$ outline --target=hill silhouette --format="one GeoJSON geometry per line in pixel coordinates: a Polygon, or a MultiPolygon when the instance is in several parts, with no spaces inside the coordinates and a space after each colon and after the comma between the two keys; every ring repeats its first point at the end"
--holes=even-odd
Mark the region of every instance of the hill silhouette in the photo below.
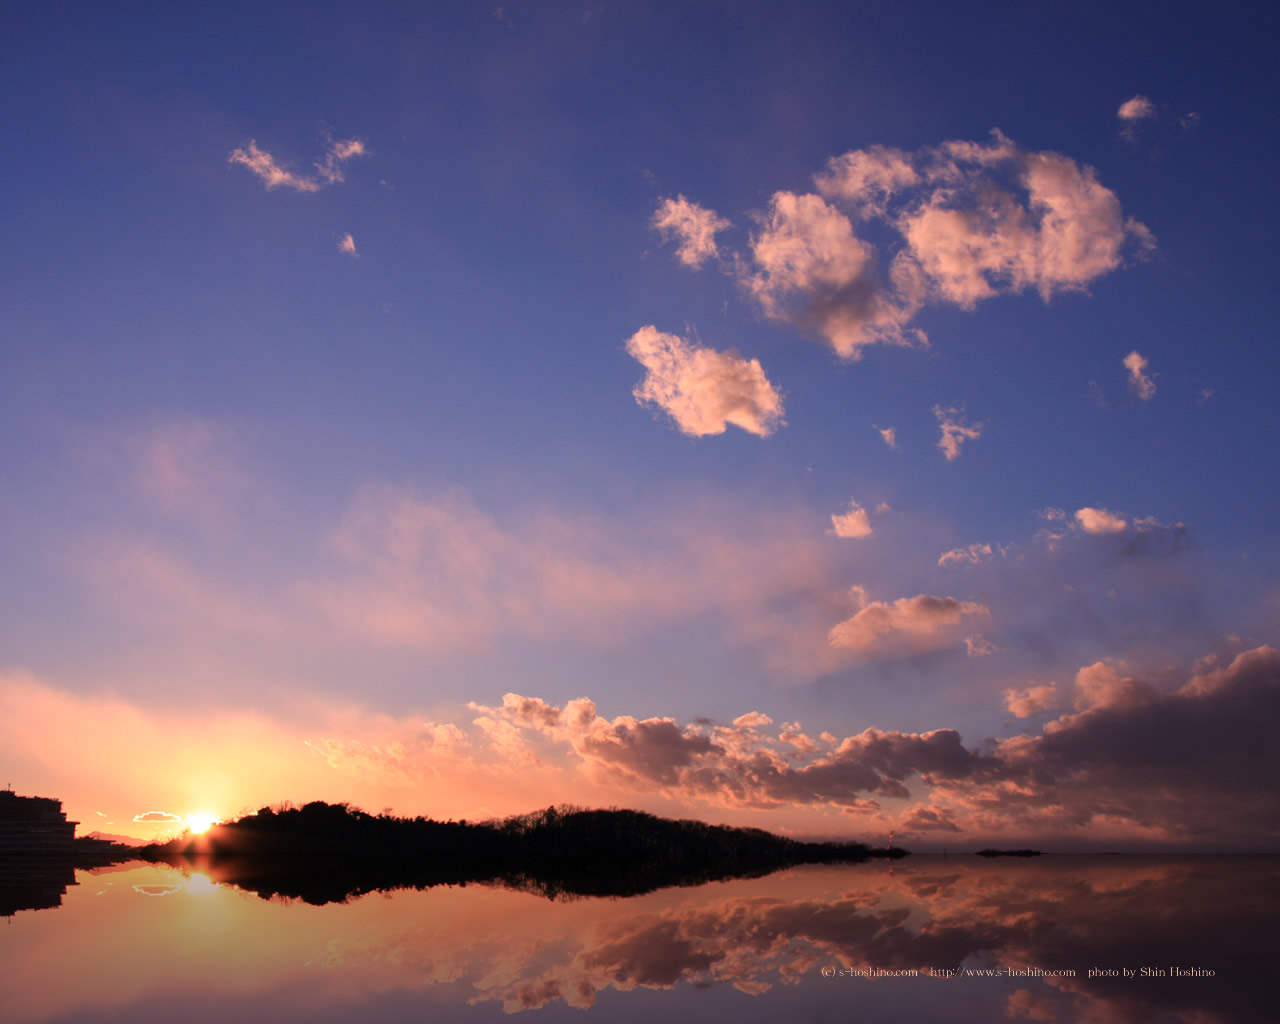
{"type": "Polygon", "coordinates": [[[735,828],[688,820],[672,820],[633,810],[584,810],[563,805],[499,821],[478,823],[373,815],[351,806],[316,801],[301,807],[265,808],[196,837],[189,834],[136,850],[137,857],[181,866],[196,861],[218,881],[229,882],[268,898],[279,895],[318,904],[341,901],[372,891],[476,882],[509,886],[552,898],[636,895],[662,887],[695,885],[719,879],[757,876],[797,864],[862,862],[873,856],[903,856],[905,850],[872,850],[858,843],[807,843],[751,828],[735,828]]]}

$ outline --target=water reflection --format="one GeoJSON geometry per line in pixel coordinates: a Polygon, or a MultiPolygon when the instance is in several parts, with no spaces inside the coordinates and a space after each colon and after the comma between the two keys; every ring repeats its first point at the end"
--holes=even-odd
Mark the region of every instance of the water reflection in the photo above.
{"type": "Polygon", "coordinates": [[[740,1019],[900,1019],[1213,1024],[1271,1020],[1269,935],[1280,906],[1280,862],[1272,858],[1045,858],[1015,863],[917,857],[892,865],[798,869],[774,876],[657,892],[633,899],[549,901],[530,894],[483,886],[408,891],[322,907],[262,898],[204,877],[151,866],[81,877],[59,910],[18,915],[0,934],[0,953],[16,978],[31,979],[5,1007],[13,1021],[43,1021],[73,1013],[77,1020],[161,1020],[179,1000],[187,1019],[357,1020],[484,1019],[535,1009],[537,1019],[580,1018],[582,1008],[609,1020],[660,1013],[677,1018],[731,1013],[740,1019]],[[1119,977],[1089,977],[1089,971],[1120,971],[1119,977]]]}
{"type": "Polygon", "coordinates": [[[11,917],[21,911],[59,908],[68,887],[76,884],[73,862],[69,858],[64,861],[37,865],[9,860],[0,860],[0,917],[11,917]]]}

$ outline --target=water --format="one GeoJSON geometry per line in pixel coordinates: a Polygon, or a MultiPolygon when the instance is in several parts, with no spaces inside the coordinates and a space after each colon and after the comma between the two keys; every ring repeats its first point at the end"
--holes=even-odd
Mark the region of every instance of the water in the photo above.
{"type": "Polygon", "coordinates": [[[1260,857],[1127,857],[1048,856],[1026,860],[915,856],[895,863],[797,869],[762,878],[664,890],[635,898],[558,901],[480,885],[378,894],[326,906],[261,898],[198,873],[145,864],[78,872],[56,908],[19,910],[0,924],[0,1021],[11,1022],[361,1022],[486,1021],[523,1013],[531,1020],[921,1021],[1180,1022],[1235,1024],[1280,1019],[1272,998],[1272,932],[1280,910],[1280,859],[1260,857]]]}

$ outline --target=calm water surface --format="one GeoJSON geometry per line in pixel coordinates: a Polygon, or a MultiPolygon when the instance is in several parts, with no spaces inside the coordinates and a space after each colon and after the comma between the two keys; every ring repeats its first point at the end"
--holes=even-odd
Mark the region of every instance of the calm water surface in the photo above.
{"type": "Polygon", "coordinates": [[[796,869],[764,878],[661,891],[637,898],[558,901],[482,885],[399,892],[324,906],[262,899],[199,874],[142,864],[78,872],[56,908],[19,911],[0,922],[0,1020],[18,1022],[437,1021],[486,1021],[521,1013],[530,1021],[588,1020],[885,1021],[1177,1022],[1234,1024],[1280,1020],[1274,1001],[1274,926],[1280,918],[1280,859],[1255,857],[1166,858],[1050,856],[1026,860],[915,856],[896,863],[796,869]],[[1089,971],[1120,971],[1121,977],[1089,977],[1089,971]]]}

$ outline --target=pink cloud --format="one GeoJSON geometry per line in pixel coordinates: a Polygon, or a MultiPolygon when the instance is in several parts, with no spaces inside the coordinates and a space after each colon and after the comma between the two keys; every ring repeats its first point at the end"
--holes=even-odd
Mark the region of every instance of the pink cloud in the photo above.
{"type": "Polygon", "coordinates": [[[851,500],[849,510],[841,514],[832,514],[831,518],[834,534],[841,538],[864,538],[870,536],[873,532],[868,513],[858,502],[851,500]]]}
{"type": "Polygon", "coordinates": [[[1146,372],[1150,362],[1135,349],[1124,358],[1123,364],[1129,374],[1129,386],[1132,392],[1142,401],[1148,401],[1156,395],[1156,385],[1154,376],[1146,372]]]}
{"type": "Polygon", "coordinates": [[[769,318],[813,329],[823,336],[843,359],[859,359],[864,346],[882,341],[905,346],[924,342],[922,333],[904,328],[919,307],[919,296],[912,266],[901,262],[890,271],[897,292],[884,291],[879,285],[875,248],[857,238],[849,218],[815,194],[775,193],[750,246],[755,268],[739,263],[739,279],[769,318]]]}
{"type": "Polygon", "coordinates": [[[660,203],[653,216],[652,224],[666,240],[674,240],[678,242],[676,253],[678,259],[686,266],[692,269],[699,269],[707,260],[718,256],[715,234],[731,226],[731,222],[718,216],[715,212],[687,200],[682,194],[675,199],[667,198],[660,203]]]}
{"type": "Polygon", "coordinates": [[[1104,509],[1089,507],[1083,507],[1075,512],[1074,517],[1077,524],[1085,533],[1096,536],[1123,533],[1129,525],[1125,519],[1104,509]]]}
{"type": "Polygon", "coordinates": [[[958,548],[947,551],[940,556],[937,563],[940,568],[953,565],[974,565],[991,558],[993,552],[990,544],[982,543],[973,543],[964,548],[958,548]]]}
{"type": "Polygon", "coordinates": [[[890,201],[905,190],[920,183],[921,175],[914,167],[911,155],[900,150],[877,145],[865,150],[852,151],[829,160],[825,171],[815,176],[815,184],[820,194],[830,199],[844,200],[854,206],[862,217],[883,216],[890,201]]]}
{"type": "Polygon", "coordinates": [[[933,406],[933,412],[940,425],[940,438],[937,446],[943,453],[946,461],[954,461],[961,453],[961,447],[964,442],[981,438],[984,427],[984,423],[967,424],[962,406],[944,409],[940,406],[933,406]]]}
{"type": "MultiPolygon", "coordinates": [[[[72,818],[91,818],[94,807],[132,805],[226,814],[286,798],[348,800],[367,807],[468,818],[515,813],[565,798],[602,805],[623,803],[679,814],[699,806],[721,821],[730,816],[768,826],[816,820],[831,810],[868,830],[1012,841],[1267,846],[1280,837],[1280,800],[1270,783],[1278,768],[1272,723],[1280,717],[1280,652],[1264,647],[1243,653],[1223,668],[1210,666],[1171,690],[1125,675],[1105,661],[1082,668],[1075,679],[1073,708],[1033,733],[967,746],[954,728],[915,732],[869,728],[851,736],[808,735],[797,721],[774,727],[769,715],[751,710],[728,724],[681,722],[669,716],[605,716],[585,697],[555,705],[536,697],[507,694],[500,705],[471,704],[471,721],[455,723],[413,714],[398,717],[310,700],[295,703],[288,722],[256,712],[148,708],[112,696],[76,696],[22,674],[0,675],[0,742],[42,792],[73,793],[72,818]]],[[[1004,695],[1015,711],[1047,710],[1053,696],[1034,686],[1004,695]]]]}
{"type": "MultiPolygon", "coordinates": [[[[1156,245],[1147,227],[1124,215],[1117,196],[1098,181],[1094,170],[1058,153],[1026,151],[995,130],[989,142],[953,141],[911,152],[878,145],[833,157],[814,179],[816,193],[774,192],[749,243],[749,251],[724,264],[767,317],[819,335],[844,359],[857,360],[871,344],[927,345],[926,334],[911,323],[927,302],[941,302],[969,309],[985,298],[1034,290],[1046,301],[1063,291],[1084,291],[1092,281],[1123,266],[1127,254],[1140,259],[1156,245]],[[875,246],[857,235],[853,222],[875,222],[896,232],[899,241],[886,265],[875,246]]],[[[717,251],[712,235],[729,224],[681,199],[659,208],[672,236],[690,240],[684,262],[697,266],[717,251]]]]}
{"type": "Polygon", "coordinates": [[[934,649],[947,643],[951,627],[958,626],[965,618],[989,616],[990,610],[982,604],[924,594],[888,602],[877,601],[867,602],[864,596],[855,593],[855,602],[861,606],[855,615],[831,628],[828,641],[833,645],[862,656],[878,656],[897,651],[915,652],[934,649]]]}
{"type": "Polygon", "coordinates": [[[226,534],[252,506],[256,492],[252,459],[246,447],[247,437],[233,425],[210,419],[182,418],[160,422],[125,435],[121,445],[135,493],[130,496],[176,521],[198,526],[208,535],[226,534]]]}
{"type": "Polygon", "coordinates": [[[807,676],[831,657],[823,638],[838,602],[840,569],[806,511],[767,513],[733,502],[657,502],[643,515],[643,527],[602,518],[527,508],[501,522],[458,490],[426,497],[407,489],[373,488],[359,494],[329,544],[338,561],[330,572],[316,573],[293,589],[296,598],[342,630],[382,645],[448,654],[488,648],[500,637],[566,638],[591,646],[612,646],[664,623],[711,615],[729,645],[756,650],[775,670],[807,676]]]}
{"type": "Polygon", "coordinates": [[[1021,689],[1009,689],[1005,691],[1005,706],[1016,718],[1026,718],[1057,706],[1058,696],[1056,684],[1034,686],[1021,689]]]}
{"type": "Polygon", "coordinates": [[[1146,96],[1138,94],[1122,103],[1117,111],[1117,117],[1123,121],[1135,121],[1155,117],[1156,113],[1154,105],[1146,96]]]}
{"type": "Polygon", "coordinates": [[[286,169],[269,153],[258,148],[255,140],[250,140],[247,147],[234,149],[229,155],[227,162],[244,166],[258,177],[268,190],[283,187],[306,193],[315,193],[325,186],[342,182],[344,177],[341,165],[345,161],[355,156],[365,155],[367,151],[363,143],[354,139],[331,142],[322,160],[315,163],[317,175],[312,177],[301,175],[286,169]]]}
{"type": "Polygon", "coordinates": [[[784,423],[782,397],[768,380],[758,360],[747,360],[733,351],[717,351],[647,326],[636,332],[626,343],[627,352],[644,366],[647,374],[632,392],[638,403],[654,405],[668,414],[683,434],[696,437],[724,433],[729,424],[765,438],[784,423]]]}

